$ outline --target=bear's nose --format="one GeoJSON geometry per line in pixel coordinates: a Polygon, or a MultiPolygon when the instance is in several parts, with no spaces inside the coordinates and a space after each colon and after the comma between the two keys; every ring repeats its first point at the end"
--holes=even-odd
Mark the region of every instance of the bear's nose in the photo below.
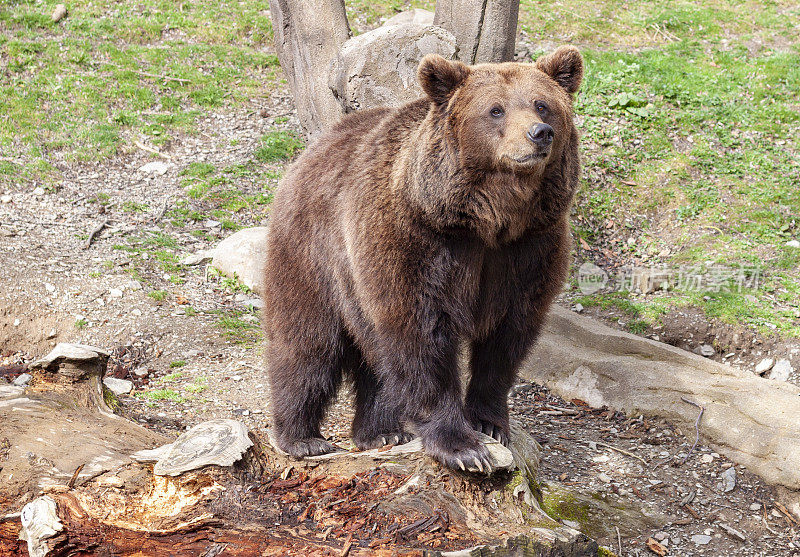
{"type": "Polygon", "coordinates": [[[527,138],[535,144],[542,147],[550,145],[553,141],[554,131],[550,125],[543,123],[537,123],[530,128],[526,133],[527,138]]]}

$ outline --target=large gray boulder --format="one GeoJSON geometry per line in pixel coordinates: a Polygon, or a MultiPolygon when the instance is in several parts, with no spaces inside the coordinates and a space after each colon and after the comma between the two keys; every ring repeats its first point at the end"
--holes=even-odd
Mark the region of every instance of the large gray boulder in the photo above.
{"type": "MultiPolygon", "coordinates": [[[[435,53],[449,59],[455,59],[457,51],[456,38],[443,28],[417,23],[388,24],[374,30],[352,38],[345,42],[331,66],[329,77],[329,86],[346,112],[388,105],[396,106],[423,96],[416,77],[419,62],[426,54],[435,53]]],[[[414,19],[413,15],[404,19],[414,19]]]]}

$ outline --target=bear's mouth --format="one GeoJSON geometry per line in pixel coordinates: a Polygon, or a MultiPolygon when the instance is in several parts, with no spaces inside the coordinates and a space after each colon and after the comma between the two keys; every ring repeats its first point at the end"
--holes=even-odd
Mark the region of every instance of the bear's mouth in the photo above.
{"type": "Polygon", "coordinates": [[[549,151],[545,152],[536,152],[532,153],[519,157],[508,157],[513,161],[518,164],[528,164],[536,162],[547,158],[549,151]]]}

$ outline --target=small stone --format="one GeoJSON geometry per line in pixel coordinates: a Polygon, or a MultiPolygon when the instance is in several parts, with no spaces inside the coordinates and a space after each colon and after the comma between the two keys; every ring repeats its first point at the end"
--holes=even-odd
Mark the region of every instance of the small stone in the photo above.
{"type": "Polygon", "coordinates": [[[575,312],[580,313],[583,311],[584,307],[580,303],[576,303],[574,307],[575,312]]]}
{"type": "Polygon", "coordinates": [[[155,161],[148,163],[139,168],[139,172],[146,174],[164,175],[168,170],[169,166],[165,163],[160,161],[155,161]]]}
{"type": "Polygon", "coordinates": [[[46,288],[47,292],[52,293],[55,291],[55,287],[54,285],[49,283],[45,283],[45,290],[46,288]]]}
{"type": "Polygon", "coordinates": [[[774,362],[774,358],[763,358],[755,367],[755,373],[759,375],[763,375],[767,371],[773,368],[774,362]]]}
{"type": "Polygon", "coordinates": [[[15,386],[20,387],[27,386],[32,378],[31,374],[23,373],[16,378],[11,384],[15,386]]]}
{"type": "Polygon", "coordinates": [[[603,482],[605,483],[609,483],[613,480],[610,476],[605,473],[601,473],[599,474],[598,475],[598,479],[603,482]]]}
{"type": "Polygon", "coordinates": [[[572,520],[562,519],[562,523],[567,526],[576,530],[580,530],[581,525],[577,522],[572,520]]]}
{"type": "Polygon", "coordinates": [[[138,378],[144,378],[148,376],[150,371],[146,368],[137,368],[137,369],[133,371],[133,375],[138,378]]]}
{"type": "Polygon", "coordinates": [[[131,310],[131,313],[136,316],[141,316],[142,314],[141,310],[137,309],[139,308],[133,308],[135,309],[131,310]]]}
{"type": "Polygon", "coordinates": [[[235,375],[231,377],[231,381],[232,380],[236,382],[239,382],[243,380],[243,377],[240,375],[235,375]]]}
{"type": "Polygon", "coordinates": [[[660,532],[656,532],[653,536],[654,539],[661,542],[668,538],[668,534],[662,531],[658,531],[660,532]]]}
{"type": "Polygon", "coordinates": [[[714,356],[716,352],[714,348],[710,345],[706,344],[704,344],[700,346],[700,352],[699,350],[700,355],[706,357],[710,357],[714,356]]]}
{"type": "Polygon", "coordinates": [[[21,324],[21,320],[19,319],[15,319],[13,323],[14,328],[15,327],[17,327],[21,324]]]}
{"type": "Polygon", "coordinates": [[[67,14],[67,10],[65,4],[57,4],[51,16],[51,21],[55,23],[59,21],[64,18],[67,14]]]}
{"type": "Polygon", "coordinates": [[[736,485],[736,473],[735,469],[732,465],[731,467],[725,470],[721,475],[722,482],[717,486],[725,493],[733,491],[736,485]]]}
{"type": "Polygon", "coordinates": [[[114,298],[119,298],[123,297],[123,291],[120,289],[115,288],[111,288],[109,291],[109,295],[114,298]]]}
{"type": "Polygon", "coordinates": [[[750,510],[752,511],[756,511],[761,510],[762,507],[761,504],[757,503],[752,503],[749,507],[750,510]]]}
{"type": "Polygon", "coordinates": [[[221,222],[210,219],[207,219],[204,224],[206,228],[210,228],[211,229],[221,227],[221,222]]]}
{"type": "Polygon", "coordinates": [[[705,545],[709,544],[712,538],[710,535],[699,534],[691,536],[691,541],[698,545],[705,545]]]}
{"type": "Polygon", "coordinates": [[[794,370],[789,360],[785,359],[777,361],[770,372],[769,379],[780,381],[787,381],[794,370]]]}
{"type": "Polygon", "coordinates": [[[800,241],[799,241],[795,239],[789,241],[784,244],[788,247],[795,248],[800,248],[800,241]]]}
{"type": "Polygon", "coordinates": [[[105,377],[103,380],[103,384],[116,395],[118,396],[130,393],[133,389],[134,385],[131,381],[112,377],[105,377]]]}
{"type": "Polygon", "coordinates": [[[33,194],[37,196],[41,196],[44,195],[45,191],[44,188],[40,187],[38,187],[34,189],[33,194]]]}
{"type": "Polygon", "coordinates": [[[138,281],[134,280],[130,280],[125,286],[126,289],[133,291],[138,291],[143,289],[142,284],[138,281]]]}
{"type": "Polygon", "coordinates": [[[1,196],[0,197],[0,202],[4,203],[5,204],[10,203],[12,200],[12,196],[8,195],[3,195],[1,196]]]}
{"type": "Polygon", "coordinates": [[[711,454],[703,454],[699,460],[703,463],[708,464],[713,462],[714,458],[711,454]]]}
{"type": "Polygon", "coordinates": [[[719,523],[719,527],[727,534],[731,537],[739,541],[743,542],[747,540],[744,534],[737,530],[724,523],[719,523]]]}
{"type": "Polygon", "coordinates": [[[206,263],[212,260],[214,256],[214,250],[201,250],[196,253],[190,254],[183,257],[180,261],[181,264],[191,266],[206,263]]]}
{"type": "Polygon", "coordinates": [[[50,340],[51,339],[55,338],[57,335],[58,334],[57,329],[53,328],[52,328],[48,334],[47,333],[46,339],[50,340]]]}

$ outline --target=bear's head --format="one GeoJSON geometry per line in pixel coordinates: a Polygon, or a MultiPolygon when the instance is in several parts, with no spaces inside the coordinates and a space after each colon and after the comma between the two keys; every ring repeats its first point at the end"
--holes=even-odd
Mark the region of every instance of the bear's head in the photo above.
{"type": "Polygon", "coordinates": [[[424,91],[446,119],[447,133],[456,141],[461,163],[477,169],[509,171],[520,173],[542,171],[549,161],[558,159],[567,147],[578,139],[572,119],[572,96],[579,88],[583,75],[582,57],[574,46],[562,46],[550,54],[539,58],[535,64],[508,63],[467,66],[460,62],[447,60],[438,55],[426,55],[419,65],[418,78],[424,91]]]}

